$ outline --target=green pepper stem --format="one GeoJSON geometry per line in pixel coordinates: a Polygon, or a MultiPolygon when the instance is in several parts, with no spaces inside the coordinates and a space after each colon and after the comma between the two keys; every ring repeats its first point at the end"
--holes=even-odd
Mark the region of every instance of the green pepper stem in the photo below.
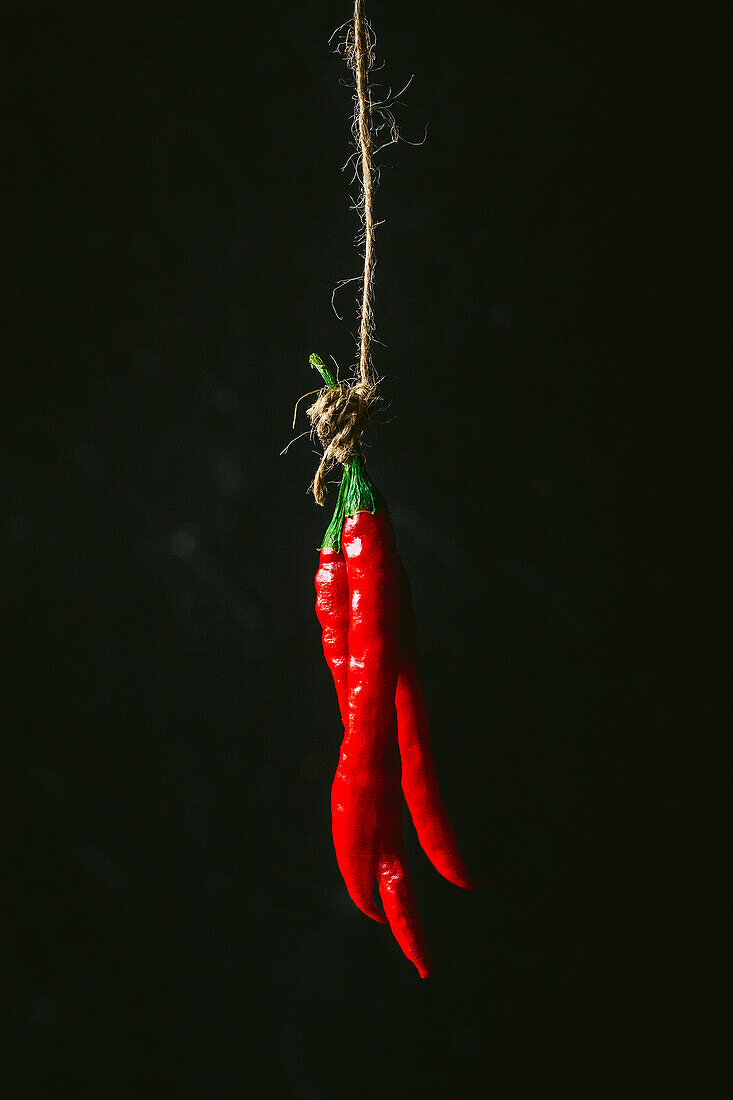
{"type": "Polygon", "coordinates": [[[351,474],[350,467],[345,467],[333,517],[325,533],[321,549],[331,549],[340,554],[341,548],[341,535],[345,514],[344,507],[351,474]]]}
{"type": "Polygon", "coordinates": [[[386,505],[383,497],[372,481],[367,472],[362,457],[356,454],[350,461],[351,476],[346,495],[344,506],[345,516],[350,516],[362,511],[373,513],[386,509],[386,505]]]}
{"type": "Polygon", "coordinates": [[[322,548],[340,552],[342,530],[345,519],[359,512],[369,512],[373,514],[386,509],[386,504],[382,495],[376,487],[367,473],[361,456],[357,456],[351,458],[345,466],[333,517],[325,533],[322,548]]]}
{"type": "Polygon", "coordinates": [[[309,358],[309,362],[321,375],[329,388],[332,389],[336,387],[336,382],[330,370],[316,353],[312,353],[309,358]]]}

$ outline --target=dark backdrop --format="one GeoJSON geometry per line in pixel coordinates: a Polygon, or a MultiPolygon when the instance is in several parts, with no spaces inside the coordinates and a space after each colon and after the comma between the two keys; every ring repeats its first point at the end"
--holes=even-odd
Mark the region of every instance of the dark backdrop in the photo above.
{"type": "Polygon", "coordinates": [[[12,1096],[217,1097],[668,1095],[691,1041],[683,1023],[686,791],[680,741],[684,681],[674,639],[681,599],[670,501],[677,475],[659,459],[670,362],[679,339],[678,284],[692,232],[681,211],[686,46],[671,48],[676,16],[549,4],[369,3],[387,84],[416,77],[398,114],[405,138],[427,143],[387,150],[378,195],[377,364],[388,403],[367,437],[370,471],[390,503],[400,549],[412,576],[435,744],[446,799],[469,861],[495,885],[471,897],[440,880],[406,831],[420,905],[438,967],[423,983],[387,933],[359,914],[347,898],[330,845],[329,789],[339,744],[339,719],[312,605],[316,549],[328,518],[305,493],[317,459],[306,437],[284,455],[294,400],[318,383],[307,355],[353,359],[353,287],[339,294],[340,324],[328,302],[335,282],[358,272],[348,191],[350,93],[327,38],[349,15],[349,3],[246,5],[219,0],[138,7],[101,2],[47,9],[10,4],[8,199],[3,210],[11,305],[3,334],[9,397],[4,401],[2,559],[7,717],[1,735],[12,814],[5,908],[13,917],[5,1034],[12,1096]]]}

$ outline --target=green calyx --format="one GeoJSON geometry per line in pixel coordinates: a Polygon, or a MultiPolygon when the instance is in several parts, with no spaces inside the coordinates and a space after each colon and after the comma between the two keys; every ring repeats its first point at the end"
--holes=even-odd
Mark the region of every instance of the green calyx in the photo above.
{"type": "MultiPolygon", "coordinates": [[[[371,480],[365,469],[363,459],[358,455],[354,455],[345,465],[334,514],[325,534],[321,548],[341,552],[341,534],[345,519],[359,512],[375,513],[386,509],[386,504],[381,494],[371,480]]],[[[309,358],[310,364],[319,372],[330,389],[335,388],[336,382],[331,372],[318,355],[314,353],[309,358]]]]}
{"type": "Polygon", "coordinates": [[[382,495],[373,483],[366,471],[362,458],[355,455],[345,466],[334,515],[326,531],[321,549],[330,549],[340,553],[342,528],[345,519],[359,512],[375,513],[386,509],[386,504],[382,495]]]}
{"type": "Polygon", "coordinates": [[[350,475],[345,497],[344,510],[344,516],[348,517],[362,511],[373,513],[386,509],[386,504],[381,494],[371,480],[366,471],[362,458],[357,455],[352,458],[347,468],[350,475]]]}
{"type": "Polygon", "coordinates": [[[321,549],[329,549],[339,553],[341,549],[341,533],[345,516],[344,508],[350,475],[349,470],[345,466],[333,517],[325,533],[321,549]]]}

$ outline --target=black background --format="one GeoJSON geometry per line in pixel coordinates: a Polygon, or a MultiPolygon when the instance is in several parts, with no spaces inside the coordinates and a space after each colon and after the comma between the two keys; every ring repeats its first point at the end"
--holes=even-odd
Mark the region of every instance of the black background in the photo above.
{"type": "Polygon", "coordinates": [[[338,874],[330,839],[329,790],[340,736],[337,710],[312,605],[316,548],[328,518],[304,492],[318,461],[306,437],[287,451],[293,402],[317,383],[308,354],[353,361],[354,287],[339,292],[340,324],[328,303],[334,283],[359,271],[348,185],[350,91],[327,39],[350,5],[195,3],[127,5],[11,6],[8,171],[3,238],[11,292],[4,342],[2,577],[7,715],[1,736],[12,814],[5,908],[13,917],[5,1031],[11,1096],[210,1097],[668,1095],[690,1064],[685,981],[696,963],[684,946],[690,905],[683,667],[675,631],[685,599],[676,546],[678,471],[663,452],[684,301],[679,283],[692,240],[683,156],[690,54],[681,17],[577,5],[369,3],[386,85],[416,77],[397,113],[405,138],[426,144],[386,150],[378,199],[377,362],[388,403],[367,436],[369,468],[390,504],[399,546],[412,577],[443,792],[470,863],[493,880],[492,891],[470,896],[441,881],[406,830],[413,872],[438,970],[423,983],[386,932],[354,910],[338,874]]]}

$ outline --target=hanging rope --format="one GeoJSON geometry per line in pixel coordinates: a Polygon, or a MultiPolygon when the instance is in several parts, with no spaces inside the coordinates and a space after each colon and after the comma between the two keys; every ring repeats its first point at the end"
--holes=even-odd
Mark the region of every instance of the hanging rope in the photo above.
{"type": "Polygon", "coordinates": [[[372,167],[373,144],[372,137],[372,104],[367,74],[373,62],[373,43],[364,17],[362,0],[355,0],[353,19],[346,36],[344,47],[347,62],[354,73],[356,91],[353,132],[360,163],[360,193],[356,206],[361,215],[363,227],[364,261],[358,344],[359,360],[352,378],[323,389],[307,411],[314,433],[323,445],[324,453],[311,487],[316,502],[322,506],[325,500],[326,480],[330,471],[337,463],[346,464],[357,451],[362,433],[369,419],[370,409],[376,398],[377,381],[371,361],[371,345],[373,333],[373,313],[372,306],[374,265],[375,261],[373,199],[375,185],[372,167]]]}
{"type": "Polygon", "coordinates": [[[374,382],[370,351],[373,323],[372,307],[371,303],[374,262],[373,180],[372,165],[371,101],[367,75],[372,61],[372,48],[364,22],[362,0],[355,0],[354,14],[352,64],[356,74],[357,106],[355,116],[355,129],[357,129],[361,152],[361,176],[362,188],[361,207],[364,226],[365,247],[360,332],[360,352],[359,369],[362,382],[366,384],[374,382]]]}

